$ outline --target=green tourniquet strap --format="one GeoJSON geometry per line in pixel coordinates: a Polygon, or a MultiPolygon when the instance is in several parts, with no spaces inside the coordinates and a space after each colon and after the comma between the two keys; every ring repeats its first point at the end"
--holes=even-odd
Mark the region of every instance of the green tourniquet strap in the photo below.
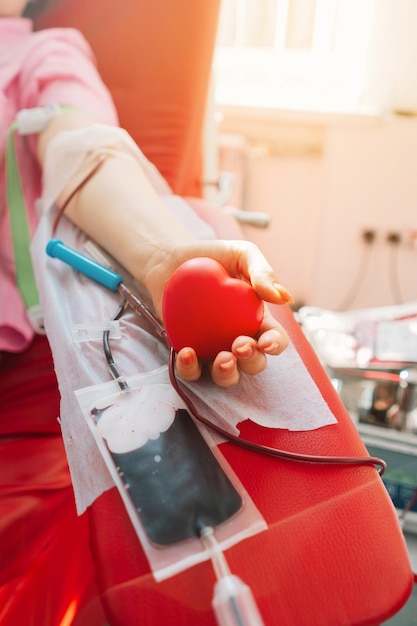
{"type": "MultiPolygon", "coordinates": [[[[19,166],[15,148],[15,135],[19,123],[15,120],[9,128],[6,145],[6,193],[10,219],[15,268],[16,282],[24,303],[27,310],[34,309],[39,309],[39,298],[30,251],[31,235],[19,166]]],[[[82,110],[70,105],[59,105],[58,109],[61,114],[69,111],[82,110]]]]}
{"type": "Polygon", "coordinates": [[[39,304],[39,297],[35,279],[30,251],[31,236],[26,207],[14,143],[14,136],[17,125],[15,121],[9,129],[6,146],[6,190],[12,235],[16,277],[16,281],[27,310],[39,304]]]}

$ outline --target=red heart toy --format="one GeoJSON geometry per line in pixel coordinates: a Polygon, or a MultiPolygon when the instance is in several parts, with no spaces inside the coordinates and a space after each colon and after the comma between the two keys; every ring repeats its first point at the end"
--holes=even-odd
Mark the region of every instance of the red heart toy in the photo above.
{"type": "Polygon", "coordinates": [[[165,288],[163,300],[163,317],[168,339],[176,352],[185,347],[190,347],[194,349],[199,359],[212,360],[221,350],[229,350],[235,338],[240,335],[255,336],[259,329],[264,313],[263,303],[249,283],[231,277],[223,265],[212,259],[205,257],[198,257],[182,263],[172,275],[165,288]]]}

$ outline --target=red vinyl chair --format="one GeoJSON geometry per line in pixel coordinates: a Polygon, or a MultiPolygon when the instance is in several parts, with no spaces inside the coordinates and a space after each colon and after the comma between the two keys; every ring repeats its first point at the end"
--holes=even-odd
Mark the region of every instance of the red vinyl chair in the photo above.
{"type": "MultiPolygon", "coordinates": [[[[377,471],[371,467],[347,467],[298,463],[264,456],[227,442],[220,448],[266,520],[269,530],[242,542],[226,552],[231,570],[251,586],[266,626],[352,626],[381,624],[401,609],[412,591],[413,577],[405,543],[393,505],[377,471]]],[[[37,26],[74,26],[82,31],[96,53],[100,72],[115,98],[122,126],[126,127],[151,161],[155,163],[177,194],[197,197],[194,206],[218,226],[220,235],[240,237],[237,227],[217,209],[208,209],[201,201],[201,137],[220,0],[118,0],[58,0],[39,18],[37,26]]],[[[194,624],[212,626],[216,623],[210,604],[215,576],[210,563],[203,563],[160,583],[156,582],[115,488],[102,495],[88,511],[91,555],[96,566],[98,586],[110,625],[151,624],[194,624]]],[[[366,449],[332,385],[287,306],[273,310],[290,335],[307,368],[337,420],[337,425],[307,432],[264,429],[248,421],[241,425],[241,436],[273,447],[307,454],[349,456],[367,455],[366,449]]],[[[49,575],[60,576],[65,560],[49,575]]],[[[61,533],[70,535],[63,520],[61,533]]]]}

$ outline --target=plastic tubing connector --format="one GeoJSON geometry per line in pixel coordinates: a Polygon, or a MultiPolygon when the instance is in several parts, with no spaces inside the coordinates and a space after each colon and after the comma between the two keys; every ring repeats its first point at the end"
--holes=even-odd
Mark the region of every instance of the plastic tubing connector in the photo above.
{"type": "Polygon", "coordinates": [[[218,626],[264,626],[264,623],[250,588],[237,576],[230,574],[219,579],[215,584],[212,605],[217,620],[218,626]]]}

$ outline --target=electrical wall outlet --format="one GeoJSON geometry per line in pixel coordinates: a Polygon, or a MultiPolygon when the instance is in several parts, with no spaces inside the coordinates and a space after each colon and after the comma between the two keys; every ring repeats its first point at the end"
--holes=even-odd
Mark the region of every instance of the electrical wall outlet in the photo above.
{"type": "Polygon", "coordinates": [[[367,244],[371,244],[375,243],[377,236],[377,229],[372,227],[363,227],[360,232],[362,240],[367,244]]]}
{"type": "Polygon", "coordinates": [[[395,224],[388,226],[380,224],[378,225],[367,225],[359,227],[359,232],[360,238],[364,243],[369,245],[380,244],[392,246],[399,246],[404,249],[415,250],[417,251],[417,227],[403,226],[399,226],[395,224]]]}
{"type": "Polygon", "coordinates": [[[395,245],[399,245],[402,243],[403,239],[403,234],[401,231],[397,230],[389,230],[386,234],[386,241],[388,244],[395,245]]]}

